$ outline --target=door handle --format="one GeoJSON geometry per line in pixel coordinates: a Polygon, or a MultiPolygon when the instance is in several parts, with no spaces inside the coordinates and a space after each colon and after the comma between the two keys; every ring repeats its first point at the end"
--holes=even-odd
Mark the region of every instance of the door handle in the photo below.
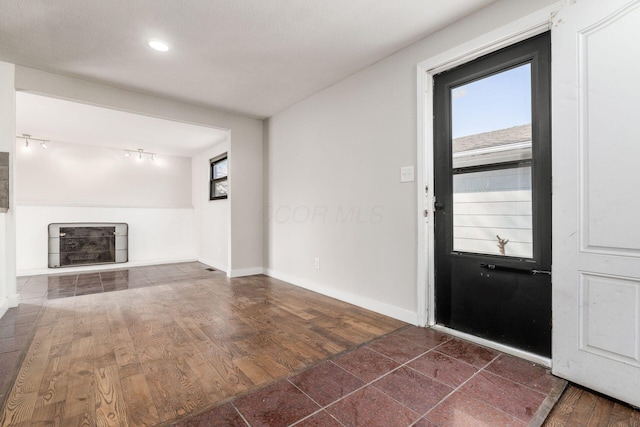
{"type": "Polygon", "coordinates": [[[440,210],[444,208],[444,203],[437,201],[435,201],[434,204],[434,210],[440,210]]]}
{"type": "Polygon", "coordinates": [[[544,274],[551,275],[551,271],[532,269],[516,267],[504,266],[497,265],[493,264],[489,264],[481,263],[480,266],[481,268],[491,270],[499,270],[507,272],[515,272],[529,274],[533,275],[540,274],[544,274]]]}
{"type": "Polygon", "coordinates": [[[551,271],[541,270],[532,269],[531,271],[533,275],[540,274],[546,274],[551,276],[552,275],[551,271]]]}
{"type": "Polygon", "coordinates": [[[532,274],[532,270],[531,269],[515,267],[497,265],[493,264],[488,264],[482,263],[481,262],[480,267],[484,269],[496,271],[501,271],[519,273],[532,274]]]}

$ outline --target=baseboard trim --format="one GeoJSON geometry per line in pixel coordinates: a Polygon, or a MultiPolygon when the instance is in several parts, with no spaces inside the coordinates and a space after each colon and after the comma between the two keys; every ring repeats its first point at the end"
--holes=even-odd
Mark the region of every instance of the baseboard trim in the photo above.
{"type": "Polygon", "coordinates": [[[11,295],[7,297],[7,304],[9,308],[16,307],[18,307],[19,303],[20,295],[18,294],[14,294],[16,295],[11,295]]]}
{"type": "Polygon", "coordinates": [[[228,269],[228,266],[222,267],[215,262],[206,260],[207,259],[198,259],[197,261],[210,267],[213,268],[218,271],[222,272],[227,273],[228,269]]]}
{"type": "Polygon", "coordinates": [[[0,319],[7,312],[9,308],[17,307],[19,304],[19,294],[15,294],[15,295],[8,296],[4,302],[0,305],[0,319]]]}
{"type": "Polygon", "coordinates": [[[195,262],[199,260],[193,258],[187,259],[155,260],[120,263],[96,265],[79,266],[73,267],[47,268],[19,270],[17,273],[17,277],[27,276],[46,275],[70,273],[77,273],[89,271],[93,271],[114,270],[138,267],[169,264],[189,262],[195,262]]]}
{"type": "Polygon", "coordinates": [[[472,335],[439,325],[432,325],[431,328],[441,332],[443,332],[489,348],[524,359],[542,366],[550,368],[551,366],[551,359],[547,358],[522,350],[472,335]]]}
{"type": "Polygon", "coordinates": [[[231,270],[227,272],[227,276],[230,278],[235,278],[255,275],[264,274],[264,269],[261,267],[253,267],[255,268],[239,269],[231,270]]]}
{"type": "Polygon", "coordinates": [[[418,325],[418,318],[417,313],[388,304],[351,293],[331,288],[321,283],[297,277],[270,269],[265,269],[264,274],[269,276],[312,291],[374,312],[414,325],[418,325]]]}
{"type": "Polygon", "coordinates": [[[9,308],[9,305],[8,300],[5,300],[0,306],[0,318],[2,318],[9,308]]]}

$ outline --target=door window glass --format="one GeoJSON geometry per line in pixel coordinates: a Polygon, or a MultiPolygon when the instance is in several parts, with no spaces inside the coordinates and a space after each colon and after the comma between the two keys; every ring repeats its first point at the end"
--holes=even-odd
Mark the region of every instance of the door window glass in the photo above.
{"type": "Polygon", "coordinates": [[[531,124],[531,65],[528,63],[455,87],[451,89],[452,129],[452,139],[457,139],[466,136],[507,129],[515,126],[531,124]]]}
{"type": "Polygon", "coordinates": [[[531,67],[528,63],[451,89],[453,200],[453,251],[527,258],[533,258],[532,195],[531,165],[532,151],[531,104],[531,67]]]}
{"type": "Polygon", "coordinates": [[[532,216],[531,183],[531,166],[525,164],[519,166],[454,174],[453,179],[453,227],[453,251],[478,253],[527,258],[533,257],[532,216]]]}

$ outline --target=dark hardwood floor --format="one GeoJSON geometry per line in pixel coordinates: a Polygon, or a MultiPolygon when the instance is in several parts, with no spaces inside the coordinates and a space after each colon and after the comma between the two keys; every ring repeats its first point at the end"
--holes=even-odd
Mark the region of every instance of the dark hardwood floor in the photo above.
{"type": "MultiPolygon", "coordinates": [[[[292,375],[329,366],[341,376],[346,374],[333,366],[363,353],[368,357],[354,366],[356,377],[362,369],[376,368],[381,361],[397,370],[394,376],[405,372],[396,365],[405,363],[415,377],[415,362],[428,355],[419,352],[447,351],[445,341],[424,340],[422,328],[406,329],[406,324],[265,276],[228,279],[223,273],[207,271],[201,263],[185,263],[161,266],[133,268],[117,272],[68,275],[36,276],[19,279],[20,306],[9,310],[0,320],[0,426],[56,425],[65,426],[125,425],[168,425],[179,419],[181,425],[212,425],[209,417],[202,424],[192,415],[213,414],[219,409],[235,408],[234,398],[261,393],[266,385],[296,383],[292,375]],[[393,360],[395,352],[403,353],[414,348],[416,361],[393,360]],[[371,366],[373,354],[378,362],[371,366]]],[[[530,425],[559,426],[640,426],[639,411],[576,386],[568,386],[544,422],[545,415],[555,399],[546,399],[548,409],[531,418],[530,425]]],[[[457,414],[466,416],[470,426],[482,415],[469,400],[458,396],[470,394],[484,368],[477,372],[468,385],[452,384],[460,389],[441,401],[462,401],[457,414]]],[[[526,386],[516,389],[529,393],[530,367],[525,363],[510,375],[526,386]]],[[[346,403],[371,389],[381,390],[371,378],[363,377],[364,389],[345,399],[346,403]]],[[[483,409],[501,411],[499,402],[490,401],[491,391],[481,396],[489,401],[483,409]]],[[[469,355],[462,352],[453,368],[456,378],[469,355]]],[[[415,426],[435,425],[427,420],[439,412],[425,415],[415,426]]],[[[435,376],[446,371],[441,366],[433,372],[426,370],[421,374],[435,376]]],[[[311,417],[327,419],[324,409],[311,417]]],[[[497,355],[488,363],[495,364],[505,357],[497,355]]],[[[399,393],[407,382],[398,382],[399,393]]],[[[239,425],[250,425],[245,417],[239,425]]],[[[399,397],[388,404],[397,405],[399,397]]],[[[318,380],[330,381],[321,375],[318,380]]]]}
{"type": "Polygon", "coordinates": [[[60,298],[60,276],[35,276],[20,283],[30,296],[42,293],[44,301],[35,322],[30,344],[19,367],[12,373],[0,420],[0,426],[53,425],[156,425],[211,406],[237,395],[286,377],[323,360],[402,327],[404,323],[303,289],[265,276],[228,279],[222,272],[207,272],[204,264],[191,263],[129,269],[126,291],[105,292],[104,285],[94,293],[78,296],[77,285],[70,297],[60,298]]]}

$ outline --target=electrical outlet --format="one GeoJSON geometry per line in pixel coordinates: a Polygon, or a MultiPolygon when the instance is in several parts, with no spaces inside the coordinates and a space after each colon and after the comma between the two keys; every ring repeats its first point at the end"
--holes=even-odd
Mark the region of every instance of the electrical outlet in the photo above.
{"type": "Polygon", "coordinates": [[[320,269],[320,259],[317,257],[315,257],[314,261],[314,265],[315,269],[320,269]]]}

